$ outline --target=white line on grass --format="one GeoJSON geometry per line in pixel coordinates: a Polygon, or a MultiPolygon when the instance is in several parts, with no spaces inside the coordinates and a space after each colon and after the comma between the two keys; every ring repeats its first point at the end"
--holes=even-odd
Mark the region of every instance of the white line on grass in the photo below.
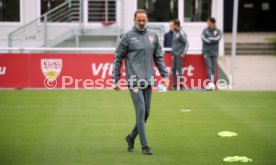
{"type": "Polygon", "coordinates": [[[183,109],[179,111],[183,112],[191,112],[191,110],[189,109],[183,109]]]}

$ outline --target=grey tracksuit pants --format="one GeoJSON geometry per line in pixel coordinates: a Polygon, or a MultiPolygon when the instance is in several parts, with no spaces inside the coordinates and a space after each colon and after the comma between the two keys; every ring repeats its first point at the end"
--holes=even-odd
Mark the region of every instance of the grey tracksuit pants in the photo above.
{"type": "MultiPolygon", "coordinates": [[[[179,56],[173,55],[172,66],[172,73],[173,83],[173,87],[177,87],[178,83],[177,85],[177,76],[183,76],[182,73],[182,68],[183,58],[179,56]]],[[[179,83],[182,84],[183,78],[181,78],[179,83]]]]}
{"type": "Polygon", "coordinates": [[[130,92],[135,109],[136,115],[136,123],[131,133],[130,132],[131,137],[135,139],[138,134],[139,134],[141,146],[143,147],[147,145],[148,144],[146,134],[146,122],[149,116],[150,110],[151,96],[152,92],[152,88],[150,86],[144,89],[138,89],[138,90],[137,94],[133,89],[130,89],[130,92]]]}
{"type": "Polygon", "coordinates": [[[215,74],[217,65],[217,61],[218,57],[216,56],[204,55],[204,60],[206,65],[208,80],[209,78],[210,82],[214,83],[215,78],[215,74]]]}

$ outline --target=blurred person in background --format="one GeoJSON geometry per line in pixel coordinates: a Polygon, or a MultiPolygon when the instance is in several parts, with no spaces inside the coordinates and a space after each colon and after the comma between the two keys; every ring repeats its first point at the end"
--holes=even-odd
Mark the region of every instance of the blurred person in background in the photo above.
{"type": "Polygon", "coordinates": [[[217,29],[216,24],[216,19],[211,17],[207,19],[207,28],[204,29],[201,36],[203,47],[202,52],[207,69],[207,74],[209,82],[206,87],[206,90],[214,90],[215,88],[215,80],[217,67],[217,63],[219,48],[219,42],[221,38],[222,34],[221,30],[217,29]]]}
{"type": "Polygon", "coordinates": [[[171,90],[177,90],[178,86],[179,86],[182,91],[184,89],[183,82],[184,76],[182,73],[183,58],[187,52],[189,46],[186,33],[184,31],[181,27],[180,25],[180,21],[177,19],[175,19],[171,21],[172,23],[173,34],[172,43],[172,56],[173,54],[172,67],[173,85],[171,88],[171,90]],[[179,83],[178,81],[179,79],[179,83]]]}

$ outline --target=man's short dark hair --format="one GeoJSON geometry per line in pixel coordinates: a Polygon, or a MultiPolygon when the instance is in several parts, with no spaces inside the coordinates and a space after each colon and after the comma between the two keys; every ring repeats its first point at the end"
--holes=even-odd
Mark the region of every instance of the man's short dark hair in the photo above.
{"type": "Polygon", "coordinates": [[[148,12],[146,10],[142,9],[137,9],[134,14],[134,18],[136,18],[137,14],[142,13],[146,14],[147,18],[148,16],[148,12]]]}
{"type": "Polygon", "coordinates": [[[216,19],[212,17],[210,17],[206,20],[210,21],[210,22],[215,24],[216,23],[216,19]]]}
{"type": "Polygon", "coordinates": [[[180,27],[180,21],[177,19],[173,19],[172,21],[176,26],[180,27]]]}

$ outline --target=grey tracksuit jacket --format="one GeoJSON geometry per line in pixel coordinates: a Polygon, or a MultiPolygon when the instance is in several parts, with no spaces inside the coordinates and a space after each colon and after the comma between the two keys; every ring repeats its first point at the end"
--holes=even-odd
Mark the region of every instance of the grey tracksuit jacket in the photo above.
{"type": "Polygon", "coordinates": [[[189,46],[186,33],[185,33],[183,29],[179,29],[179,30],[174,32],[173,35],[172,47],[172,51],[173,55],[178,56],[182,56],[180,55],[186,54],[187,51],[189,46]]]}
{"type": "MultiPolygon", "coordinates": [[[[113,76],[114,83],[118,82],[120,78],[120,71],[123,59],[125,59],[125,66],[126,78],[129,84],[129,78],[134,76],[138,80],[133,82],[133,84],[128,85],[137,85],[137,81],[141,79],[148,80],[154,75],[153,62],[156,65],[162,77],[168,77],[169,74],[164,64],[164,59],[159,41],[158,40],[158,35],[154,32],[147,29],[144,31],[140,31],[134,26],[131,30],[122,35],[120,40],[117,45],[115,53],[114,61],[113,76]]],[[[155,84],[150,84],[153,85],[155,84]]]]}
{"type": "Polygon", "coordinates": [[[220,38],[221,40],[222,32],[218,29],[216,29],[212,30],[208,28],[207,28],[203,30],[201,37],[203,43],[203,47],[202,51],[203,55],[212,56],[218,56],[219,44],[220,38]]]}

